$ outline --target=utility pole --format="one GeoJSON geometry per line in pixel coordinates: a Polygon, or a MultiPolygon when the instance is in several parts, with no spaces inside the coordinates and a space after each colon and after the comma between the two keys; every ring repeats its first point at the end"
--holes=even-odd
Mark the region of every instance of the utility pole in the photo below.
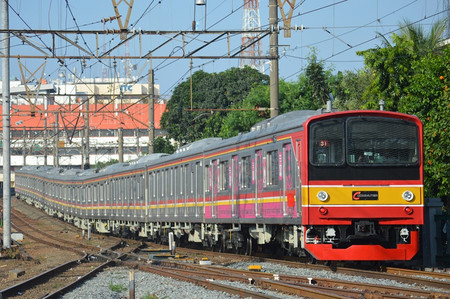
{"type": "Polygon", "coordinates": [[[124,128],[120,127],[118,129],[118,153],[119,163],[123,163],[124,162],[123,151],[123,129],[124,128]]]}
{"type": "Polygon", "coordinates": [[[89,155],[90,147],[89,145],[90,141],[89,134],[90,136],[89,121],[89,101],[88,99],[85,103],[85,119],[84,138],[84,143],[85,141],[84,148],[84,158],[82,162],[82,168],[85,169],[89,169],[90,167],[89,155]]]}
{"type": "Polygon", "coordinates": [[[149,98],[148,102],[149,108],[149,125],[148,129],[149,133],[148,150],[148,154],[150,154],[154,153],[154,72],[152,68],[150,66],[148,84],[149,98]]]}
{"type": "Polygon", "coordinates": [[[27,142],[26,134],[27,132],[25,126],[23,129],[23,145],[22,149],[23,161],[23,165],[26,166],[27,147],[27,143],[26,140],[27,142]]]}
{"type": "Polygon", "coordinates": [[[139,132],[139,128],[136,128],[136,154],[139,158],[140,154],[140,150],[139,135],[140,135],[139,132]]]}
{"type": "Polygon", "coordinates": [[[58,113],[55,113],[54,132],[54,151],[53,155],[54,159],[53,163],[54,167],[59,167],[59,153],[58,149],[59,135],[59,117],[58,113]]]}
{"type": "Polygon", "coordinates": [[[269,21],[271,30],[270,37],[270,67],[270,105],[271,117],[278,116],[279,86],[279,82],[278,77],[279,75],[278,60],[278,7],[277,0],[269,0],[269,21]]]}
{"type": "MultiPolygon", "coordinates": [[[[44,166],[47,166],[48,164],[48,149],[47,151],[48,143],[48,139],[47,120],[47,112],[45,112],[44,115],[44,143],[43,147],[44,155],[44,166]]],[[[47,102],[45,97],[43,97],[44,103],[44,110],[47,111],[48,109],[47,102]]]]}
{"type": "MultiPolygon", "coordinates": [[[[2,52],[6,55],[2,59],[2,95],[3,131],[2,141],[3,151],[3,225],[4,223],[3,232],[3,248],[6,249],[11,248],[11,193],[10,189],[11,185],[10,152],[10,64],[9,60],[10,50],[10,41],[8,32],[3,32],[1,36],[2,44],[2,52]]],[[[4,31],[9,29],[9,13],[8,0],[1,0],[1,27],[4,31]]]]}

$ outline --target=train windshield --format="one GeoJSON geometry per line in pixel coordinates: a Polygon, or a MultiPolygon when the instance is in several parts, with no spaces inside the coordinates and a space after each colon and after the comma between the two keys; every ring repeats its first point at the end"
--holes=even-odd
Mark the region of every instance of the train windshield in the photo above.
{"type": "Polygon", "coordinates": [[[327,120],[315,123],[311,125],[310,154],[311,164],[319,166],[347,164],[351,166],[390,166],[388,165],[406,166],[417,165],[419,161],[418,132],[417,124],[404,120],[375,117],[354,117],[346,119],[327,120]]]}

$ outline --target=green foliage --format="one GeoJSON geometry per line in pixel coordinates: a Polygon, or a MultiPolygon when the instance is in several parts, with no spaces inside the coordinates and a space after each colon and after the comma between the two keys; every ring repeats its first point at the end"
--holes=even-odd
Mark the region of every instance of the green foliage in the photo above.
{"type": "Polygon", "coordinates": [[[411,52],[419,53],[419,55],[427,55],[427,53],[434,51],[440,47],[440,43],[446,28],[447,23],[445,19],[443,19],[434,23],[429,34],[425,33],[422,26],[416,24],[412,24],[407,21],[403,22],[400,26],[400,30],[401,34],[409,43],[411,52]]]}
{"type": "Polygon", "coordinates": [[[326,82],[326,80],[323,63],[317,61],[317,57],[314,48],[311,55],[309,58],[309,63],[306,69],[306,75],[308,79],[311,90],[312,101],[316,103],[316,104],[320,104],[325,105],[329,97],[330,90],[326,82]]]}
{"type": "Polygon", "coordinates": [[[111,291],[120,293],[127,290],[127,287],[125,285],[121,284],[113,284],[112,281],[109,285],[109,288],[111,291]]]}
{"type": "Polygon", "coordinates": [[[174,153],[176,149],[174,145],[172,145],[172,144],[168,138],[164,137],[156,137],[154,141],[154,152],[157,153],[165,153],[170,154],[174,153]]]}
{"type": "Polygon", "coordinates": [[[450,135],[447,128],[450,117],[450,103],[447,89],[449,84],[450,64],[450,47],[440,48],[439,43],[441,39],[444,27],[440,21],[433,26],[429,34],[425,35],[421,27],[409,25],[403,27],[400,35],[392,35],[392,44],[386,41],[383,47],[368,50],[358,53],[364,56],[365,62],[374,77],[366,93],[374,95],[366,104],[367,108],[376,109],[378,100],[384,98],[386,105],[384,109],[417,115],[422,121],[424,126],[424,155],[425,197],[441,197],[444,202],[449,202],[450,192],[449,188],[450,166],[450,135]]]}
{"type": "Polygon", "coordinates": [[[336,101],[332,105],[340,110],[356,110],[361,109],[367,99],[365,92],[369,87],[371,83],[372,77],[371,73],[366,70],[360,70],[356,72],[344,71],[346,72],[339,72],[335,77],[335,81],[332,87],[333,93],[336,101]]]}
{"type": "Polygon", "coordinates": [[[258,122],[270,117],[270,110],[265,110],[258,111],[254,109],[260,108],[262,109],[270,107],[270,88],[266,85],[260,85],[253,88],[241,104],[234,105],[233,108],[242,110],[237,110],[229,112],[227,116],[223,121],[219,135],[219,137],[228,138],[236,135],[240,132],[244,132],[249,131],[252,126],[258,122]]]}
{"type": "Polygon", "coordinates": [[[378,109],[378,101],[383,98],[385,102],[385,110],[398,111],[398,103],[405,94],[405,90],[409,85],[412,73],[411,66],[411,62],[417,57],[416,53],[410,51],[411,43],[404,37],[393,34],[392,38],[395,44],[394,46],[386,43],[386,47],[371,49],[361,52],[357,52],[364,57],[366,66],[372,71],[373,79],[367,93],[371,95],[364,108],[373,109],[378,109]]]}
{"type": "Polygon", "coordinates": [[[107,162],[97,162],[94,166],[93,164],[92,168],[100,169],[113,164],[119,163],[120,162],[116,159],[112,159],[107,162]]]}
{"type": "Polygon", "coordinates": [[[192,77],[192,101],[191,100],[191,80],[189,79],[176,87],[171,99],[167,105],[167,112],[164,113],[161,120],[162,127],[168,131],[169,138],[172,138],[181,144],[185,144],[200,139],[208,137],[218,136],[224,119],[227,115],[227,111],[216,111],[219,109],[228,109],[232,107],[239,107],[244,99],[253,87],[264,84],[269,81],[269,77],[249,67],[243,68],[232,68],[223,72],[210,74],[200,71],[194,73],[192,77]],[[190,110],[192,103],[193,110],[190,110]]]}
{"type": "Polygon", "coordinates": [[[449,204],[450,194],[450,131],[448,128],[448,123],[450,119],[450,100],[448,91],[450,71],[450,47],[446,47],[438,55],[429,53],[412,62],[412,69],[414,73],[411,77],[411,82],[406,91],[407,95],[399,102],[399,111],[416,115],[422,120],[424,127],[424,155],[425,165],[424,165],[426,193],[426,197],[440,197],[449,204]]]}

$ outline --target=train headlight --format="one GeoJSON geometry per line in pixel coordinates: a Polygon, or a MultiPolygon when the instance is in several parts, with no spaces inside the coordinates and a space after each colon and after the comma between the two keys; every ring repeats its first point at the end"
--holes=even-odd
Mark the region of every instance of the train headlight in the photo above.
{"type": "Polygon", "coordinates": [[[411,191],[407,190],[408,191],[404,191],[402,195],[402,197],[404,200],[409,202],[413,200],[414,199],[414,195],[411,191]]]}
{"type": "Polygon", "coordinates": [[[325,202],[328,198],[329,197],[328,193],[324,191],[320,191],[319,193],[318,191],[317,197],[320,201],[325,202]]]}

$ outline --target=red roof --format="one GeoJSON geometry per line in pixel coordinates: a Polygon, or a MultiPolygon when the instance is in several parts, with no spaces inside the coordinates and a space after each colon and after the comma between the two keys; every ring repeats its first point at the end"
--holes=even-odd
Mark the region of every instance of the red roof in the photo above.
{"type": "MultiPolygon", "coordinates": [[[[11,130],[16,130],[24,128],[30,130],[44,130],[44,124],[45,114],[47,114],[47,128],[52,129],[54,126],[56,112],[58,112],[59,118],[59,129],[67,128],[74,129],[78,128],[82,129],[84,126],[84,112],[80,105],[74,104],[69,105],[49,105],[45,112],[43,105],[36,105],[34,111],[34,116],[32,116],[32,110],[30,105],[26,105],[12,106],[10,122],[11,124],[11,130]]],[[[108,129],[115,130],[121,127],[124,129],[147,129],[149,117],[148,104],[120,104],[116,106],[112,104],[105,105],[101,104],[93,104],[89,106],[89,125],[90,129],[97,129],[104,130],[108,129]]],[[[154,104],[154,120],[156,129],[160,129],[160,122],[162,114],[166,108],[166,104],[154,104]]]]}

